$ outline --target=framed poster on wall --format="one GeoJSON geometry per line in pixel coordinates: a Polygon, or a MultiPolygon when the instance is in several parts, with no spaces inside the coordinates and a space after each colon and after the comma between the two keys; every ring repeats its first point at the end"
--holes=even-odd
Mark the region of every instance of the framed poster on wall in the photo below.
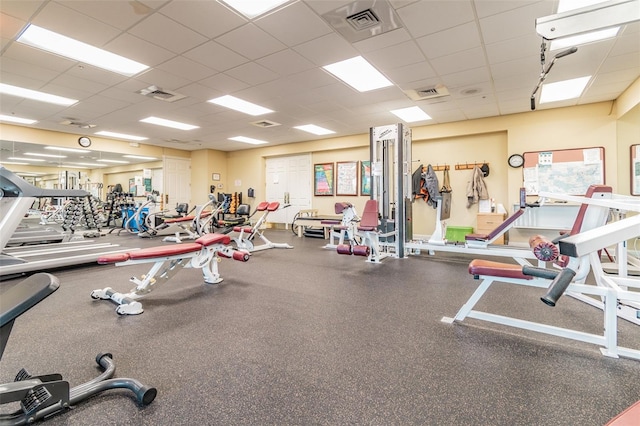
{"type": "Polygon", "coordinates": [[[330,196],[334,195],[334,163],[320,163],[318,164],[314,164],[314,195],[319,196],[330,196]]]}
{"type": "Polygon", "coordinates": [[[355,161],[351,162],[337,162],[336,177],[337,182],[336,187],[336,195],[358,195],[358,163],[355,161]]]}
{"type": "Polygon", "coordinates": [[[367,196],[371,195],[371,165],[369,160],[364,160],[360,162],[360,195],[367,196]]]}
{"type": "Polygon", "coordinates": [[[640,144],[635,144],[630,146],[630,160],[631,158],[630,173],[631,180],[630,191],[631,195],[640,195],[640,144]]]}

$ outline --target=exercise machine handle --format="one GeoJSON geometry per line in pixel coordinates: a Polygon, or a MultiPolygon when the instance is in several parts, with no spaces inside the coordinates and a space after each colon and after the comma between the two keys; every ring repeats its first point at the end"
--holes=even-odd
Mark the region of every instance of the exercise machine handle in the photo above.
{"type": "Polygon", "coordinates": [[[577,272],[569,268],[565,268],[557,275],[550,285],[547,292],[541,299],[544,303],[552,307],[556,305],[557,300],[561,297],[571,283],[577,272]]]}
{"type": "Polygon", "coordinates": [[[556,270],[553,270],[537,267],[526,265],[522,267],[522,273],[525,275],[532,276],[540,278],[554,280],[560,272],[556,270]]]}

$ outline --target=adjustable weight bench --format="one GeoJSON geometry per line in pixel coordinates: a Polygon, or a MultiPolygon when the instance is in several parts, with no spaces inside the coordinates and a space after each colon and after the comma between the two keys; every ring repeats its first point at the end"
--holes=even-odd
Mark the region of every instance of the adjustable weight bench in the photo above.
{"type": "Polygon", "coordinates": [[[254,211],[263,213],[259,220],[252,226],[235,226],[232,231],[239,233],[234,239],[238,248],[239,249],[251,252],[274,248],[285,248],[289,249],[294,247],[286,243],[275,243],[270,241],[264,234],[264,232],[261,228],[270,212],[278,210],[280,206],[280,202],[260,202],[254,211]],[[253,244],[256,237],[260,238],[264,244],[257,246],[253,244]]]}
{"type": "Polygon", "coordinates": [[[514,225],[517,219],[525,213],[525,208],[520,208],[505,220],[497,227],[487,234],[482,234],[474,233],[465,235],[465,243],[467,247],[478,248],[485,248],[490,244],[491,244],[514,225]]]}
{"type": "Polygon", "coordinates": [[[206,234],[193,242],[176,245],[154,247],[127,252],[103,255],[98,259],[98,263],[103,264],[115,263],[116,267],[144,263],[154,263],[149,272],[140,278],[131,277],[130,281],[137,285],[128,293],[117,293],[109,287],[92,291],[91,296],[94,299],[110,300],[118,304],[116,311],[119,315],[130,315],[141,314],[143,310],[141,303],[137,301],[151,292],[158,284],[157,279],[167,280],[174,276],[179,270],[179,266],[186,268],[202,268],[205,284],[215,284],[223,281],[218,271],[218,263],[221,258],[230,258],[244,262],[248,261],[250,256],[247,251],[236,249],[230,245],[231,238],[225,234],[213,234],[206,234]]]}
{"type": "MultiPolygon", "coordinates": [[[[104,371],[101,375],[86,383],[70,389],[69,383],[63,380],[61,375],[55,374],[32,376],[24,369],[20,370],[13,383],[0,384],[0,404],[19,403],[20,407],[17,411],[0,413],[0,425],[17,425],[28,424],[68,408],[91,396],[109,389],[126,388],[133,392],[139,405],[148,405],[154,400],[157,393],[156,389],[142,384],[136,380],[127,378],[113,379],[115,368],[111,353],[97,355],[96,361],[104,371]]],[[[6,346],[12,328],[16,319],[59,288],[59,281],[55,276],[45,273],[36,273],[0,295],[0,360],[6,346]]]]}

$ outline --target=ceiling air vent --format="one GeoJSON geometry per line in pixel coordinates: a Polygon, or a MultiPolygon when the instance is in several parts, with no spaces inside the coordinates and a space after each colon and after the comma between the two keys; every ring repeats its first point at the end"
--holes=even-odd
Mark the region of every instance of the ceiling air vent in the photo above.
{"type": "Polygon", "coordinates": [[[441,85],[437,85],[435,86],[429,87],[413,90],[406,90],[405,92],[410,99],[415,100],[425,100],[444,97],[449,95],[449,91],[445,86],[441,85]]]}
{"type": "Polygon", "coordinates": [[[379,25],[380,21],[372,9],[367,9],[360,12],[351,15],[346,17],[346,21],[357,31],[364,30],[379,25]]]}
{"type": "Polygon", "coordinates": [[[67,119],[59,123],[62,125],[71,126],[72,126],[84,129],[87,129],[96,127],[98,125],[79,121],[74,119],[67,119]]]}
{"type": "Polygon", "coordinates": [[[137,93],[155,99],[167,102],[174,102],[181,99],[185,98],[186,96],[152,85],[147,88],[141,90],[137,93]]]}
{"type": "Polygon", "coordinates": [[[282,124],[275,122],[267,120],[261,120],[259,121],[252,122],[249,124],[251,124],[258,127],[265,128],[279,126],[282,124]]]}

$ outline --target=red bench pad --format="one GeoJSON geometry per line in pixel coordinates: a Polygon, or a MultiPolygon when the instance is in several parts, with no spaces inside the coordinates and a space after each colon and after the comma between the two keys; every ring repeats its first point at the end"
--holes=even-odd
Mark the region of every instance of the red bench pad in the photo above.
{"type": "Polygon", "coordinates": [[[207,246],[218,243],[228,245],[231,240],[230,236],[224,234],[214,233],[210,233],[202,236],[195,240],[195,243],[200,244],[206,247],[207,246]]]}
{"type": "Polygon", "coordinates": [[[96,260],[100,264],[107,264],[112,263],[123,262],[129,260],[129,253],[113,253],[109,254],[106,254],[101,256],[96,260]]]}
{"type": "Polygon", "coordinates": [[[488,261],[479,259],[474,259],[469,265],[469,273],[473,275],[485,275],[499,277],[521,279],[531,280],[534,277],[522,274],[522,265],[501,263],[501,262],[488,261]]]}
{"type": "Polygon", "coordinates": [[[235,226],[233,229],[234,232],[242,232],[244,229],[244,233],[250,234],[253,230],[251,227],[249,227],[235,226]]]}
{"type": "Polygon", "coordinates": [[[640,401],[638,401],[619,414],[608,422],[605,426],[637,426],[640,418],[640,401]]]}
{"type": "Polygon", "coordinates": [[[170,256],[178,255],[200,251],[203,245],[193,242],[195,243],[186,243],[171,245],[152,247],[132,251],[128,253],[131,260],[147,259],[152,258],[170,256]]]}

